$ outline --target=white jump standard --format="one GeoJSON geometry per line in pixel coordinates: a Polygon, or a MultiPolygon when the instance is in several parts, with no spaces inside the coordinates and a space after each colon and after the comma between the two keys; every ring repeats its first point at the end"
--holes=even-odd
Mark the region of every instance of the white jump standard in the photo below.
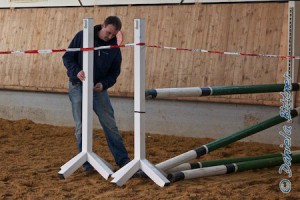
{"type": "MultiPolygon", "coordinates": [[[[90,163],[98,173],[100,173],[107,180],[113,172],[112,166],[104,160],[95,154],[92,150],[92,140],[93,104],[93,73],[94,51],[83,51],[83,69],[87,78],[83,81],[82,114],[82,152],[81,152],[61,167],[61,169],[58,174],[60,178],[65,178],[69,176],[84,164],[86,161],[90,163]]],[[[83,19],[83,47],[94,47],[94,32],[93,19],[89,18],[87,19],[83,19]]]]}
{"type": "MultiPolygon", "coordinates": [[[[135,45],[134,48],[134,159],[122,168],[112,175],[113,179],[112,182],[118,184],[116,185],[122,186],[129,179],[140,169],[158,185],[162,187],[169,184],[170,182],[159,170],[146,159],[145,140],[145,79],[145,45],[135,45]]],[[[134,44],[144,44],[145,40],[145,19],[134,19],[134,44]]]]}

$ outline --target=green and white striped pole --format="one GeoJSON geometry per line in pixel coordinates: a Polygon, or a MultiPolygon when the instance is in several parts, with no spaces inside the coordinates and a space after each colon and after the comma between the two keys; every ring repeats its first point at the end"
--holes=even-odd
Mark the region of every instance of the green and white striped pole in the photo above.
{"type": "MultiPolygon", "coordinates": [[[[175,173],[175,172],[188,170],[202,168],[215,166],[220,165],[224,165],[232,163],[242,162],[249,161],[264,159],[270,158],[281,157],[282,157],[282,153],[274,153],[270,154],[267,154],[263,155],[246,157],[236,158],[231,158],[215,160],[205,161],[201,162],[189,163],[184,163],[176,167],[170,169],[165,172],[169,174],[171,173],[175,173]]],[[[300,150],[298,150],[292,152],[293,155],[298,154],[300,154],[300,150]]]]}
{"type": "Polygon", "coordinates": [[[202,168],[215,166],[219,165],[223,165],[232,163],[248,161],[261,159],[277,157],[282,156],[282,154],[280,153],[272,153],[274,154],[270,154],[258,156],[245,157],[239,158],[230,158],[226,159],[214,160],[200,162],[188,163],[184,163],[168,170],[167,169],[166,173],[173,173],[175,172],[188,170],[202,168]]]}
{"type": "MultiPolygon", "coordinates": [[[[237,141],[254,134],[271,127],[281,123],[285,121],[287,121],[287,119],[278,115],[274,117],[257,124],[245,129],[241,131],[239,131],[228,136],[211,142],[198,148],[179,155],[177,156],[162,162],[156,165],[156,167],[163,171],[166,171],[179,165],[186,162],[204,155],[215,150],[230,144],[237,141]]],[[[292,118],[296,117],[300,111],[300,107],[290,111],[292,118]]]]}
{"type": "MultiPolygon", "coordinates": [[[[145,93],[146,98],[159,98],[182,97],[191,97],[210,96],[225,95],[242,94],[261,93],[265,93],[280,92],[284,91],[285,84],[263,84],[259,85],[252,85],[230,86],[226,86],[204,87],[199,87],[177,88],[163,88],[146,90],[145,93]]],[[[300,87],[300,83],[292,83],[291,91],[298,91],[300,87]]]]}
{"type": "MultiPolygon", "coordinates": [[[[268,168],[281,165],[283,162],[283,158],[281,157],[274,157],[272,158],[268,158],[256,160],[247,161],[228,164],[209,167],[189,170],[181,171],[169,174],[167,178],[169,179],[171,183],[181,180],[197,178],[218,175],[227,174],[235,172],[240,172],[244,171],[264,168],[268,168]]],[[[292,163],[300,163],[300,156],[299,152],[292,154],[292,163]]]]}

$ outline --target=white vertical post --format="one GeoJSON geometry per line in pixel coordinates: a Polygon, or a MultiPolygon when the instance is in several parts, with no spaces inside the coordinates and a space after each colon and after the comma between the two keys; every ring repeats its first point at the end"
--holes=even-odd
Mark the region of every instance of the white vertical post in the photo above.
{"type": "MultiPolygon", "coordinates": [[[[92,130],[93,124],[92,125],[93,117],[93,83],[94,51],[83,51],[83,70],[85,73],[86,78],[83,82],[82,103],[82,152],[81,152],[61,167],[61,169],[58,174],[60,178],[65,178],[69,176],[74,172],[86,162],[88,162],[93,166],[95,170],[99,173],[107,180],[111,174],[113,174],[112,166],[104,160],[95,154],[92,150],[92,144],[93,134],[92,130]]],[[[83,47],[94,47],[94,35],[93,18],[88,18],[83,20],[83,47]]]]}
{"type": "MultiPolygon", "coordinates": [[[[299,40],[300,28],[299,23],[295,23],[300,20],[300,2],[294,1],[289,1],[288,4],[288,51],[288,55],[299,55],[300,51],[300,38],[299,40]]],[[[292,83],[298,82],[299,61],[299,60],[292,59],[288,59],[287,62],[287,70],[289,73],[290,78],[292,83]]],[[[295,108],[296,92],[292,92],[292,108],[295,108]]]]}
{"type": "Polygon", "coordinates": [[[122,185],[140,169],[150,178],[158,185],[162,187],[170,183],[168,179],[153,165],[146,159],[145,140],[145,46],[141,44],[145,42],[145,19],[134,19],[134,41],[135,45],[134,50],[134,146],[134,150],[135,158],[130,162],[111,176],[115,178],[111,181],[120,186],[122,185]]]}
{"type": "MultiPolygon", "coordinates": [[[[295,35],[294,42],[294,55],[300,55],[300,36],[299,38],[300,32],[300,23],[299,25],[300,17],[300,2],[298,1],[294,1],[295,5],[295,18],[294,22],[295,24],[294,28],[295,30],[294,37],[295,35]]],[[[292,82],[297,83],[299,78],[298,75],[300,62],[299,60],[295,60],[294,63],[294,68],[293,73],[292,82]]],[[[296,92],[292,92],[294,93],[294,100],[295,100],[296,96],[295,95],[296,92]]],[[[296,105],[296,104],[294,103],[293,106],[294,109],[296,105]]]]}
{"type": "MultiPolygon", "coordinates": [[[[85,81],[83,81],[82,107],[82,152],[92,152],[92,138],[93,132],[92,134],[93,120],[93,68],[94,56],[93,58],[94,51],[83,51],[83,70],[85,74],[85,81]]],[[[89,18],[83,20],[83,35],[86,35],[83,39],[83,47],[85,48],[94,46],[94,38],[93,19],[89,18]]]]}
{"type": "MultiPolygon", "coordinates": [[[[134,130],[135,134],[134,141],[134,146],[135,158],[140,159],[144,159],[145,157],[145,99],[145,45],[134,45],[134,53],[135,57],[134,62],[134,130]]],[[[134,43],[136,44],[141,43],[145,43],[145,21],[136,19],[134,22],[134,43]]]]}

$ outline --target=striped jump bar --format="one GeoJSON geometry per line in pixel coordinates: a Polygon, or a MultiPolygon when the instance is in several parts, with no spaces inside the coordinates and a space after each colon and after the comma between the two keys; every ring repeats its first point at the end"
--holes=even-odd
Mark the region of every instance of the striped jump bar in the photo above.
{"type": "MultiPolygon", "coordinates": [[[[263,159],[246,161],[227,164],[209,167],[189,170],[181,171],[169,174],[168,177],[171,183],[182,180],[197,178],[218,175],[227,174],[237,172],[241,172],[243,171],[259,169],[272,167],[281,165],[283,162],[282,156],[277,156],[279,157],[267,158],[263,159]]],[[[293,164],[300,163],[300,153],[298,152],[292,152],[291,159],[292,157],[292,162],[293,164]]]]}
{"type": "MultiPolygon", "coordinates": [[[[191,97],[210,96],[225,95],[242,94],[261,93],[265,93],[280,92],[284,91],[285,87],[285,84],[263,84],[259,85],[252,85],[230,86],[226,86],[204,87],[198,87],[176,88],[166,88],[154,89],[146,90],[145,93],[146,98],[159,98],[182,97],[191,97]]],[[[292,83],[291,86],[291,90],[289,91],[298,91],[300,87],[300,83],[292,83]]]]}
{"type": "MultiPolygon", "coordinates": [[[[220,165],[224,165],[232,163],[242,162],[258,160],[263,159],[265,159],[277,157],[283,157],[283,154],[281,153],[271,153],[273,154],[269,154],[254,156],[244,157],[232,158],[228,158],[216,160],[212,160],[199,162],[189,163],[184,163],[167,171],[166,173],[169,174],[174,173],[179,171],[183,171],[201,168],[210,167],[220,165]]],[[[296,150],[298,151],[292,151],[292,153],[293,155],[300,154],[300,150],[296,150]]]]}
{"type": "MultiPolygon", "coordinates": [[[[161,170],[166,172],[168,170],[193,159],[198,158],[222,147],[224,147],[237,141],[252,135],[266,129],[274,126],[283,122],[287,121],[287,119],[278,115],[274,117],[273,117],[262,122],[254,125],[242,130],[225,137],[215,140],[205,145],[203,145],[193,150],[186,152],[175,157],[171,158],[156,165],[157,168],[161,170]]],[[[293,118],[298,116],[300,111],[300,106],[295,109],[290,111],[292,119],[293,118]]]]}

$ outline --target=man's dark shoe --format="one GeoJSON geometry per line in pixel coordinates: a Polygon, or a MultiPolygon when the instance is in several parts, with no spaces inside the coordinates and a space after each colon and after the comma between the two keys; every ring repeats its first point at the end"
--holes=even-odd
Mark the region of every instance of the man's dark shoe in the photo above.
{"type": "Polygon", "coordinates": [[[87,176],[92,174],[96,172],[96,170],[92,167],[88,168],[85,169],[84,167],[84,174],[87,175],[87,176]]]}
{"type": "Polygon", "coordinates": [[[134,178],[143,178],[148,176],[140,169],[131,177],[134,178]],[[144,176],[143,177],[143,175],[144,175],[144,176]]]}
{"type": "Polygon", "coordinates": [[[129,160],[127,161],[126,161],[119,165],[119,167],[120,169],[126,165],[131,161],[129,160]]]}
{"type": "Polygon", "coordinates": [[[148,175],[140,169],[140,170],[137,171],[133,176],[133,178],[148,178],[148,175]]]}

